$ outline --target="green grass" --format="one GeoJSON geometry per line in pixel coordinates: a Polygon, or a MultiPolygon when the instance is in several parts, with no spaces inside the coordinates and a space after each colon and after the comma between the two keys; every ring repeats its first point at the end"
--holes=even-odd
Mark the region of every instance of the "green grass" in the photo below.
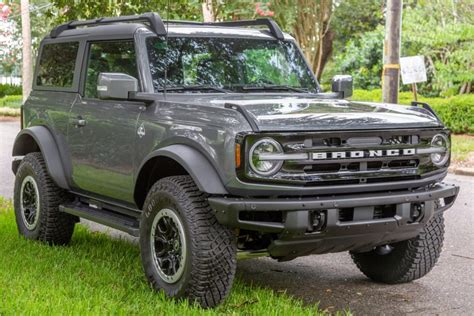
{"type": "Polygon", "coordinates": [[[302,302],[283,293],[277,293],[270,289],[256,287],[237,279],[229,297],[224,304],[213,310],[204,310],[194,305],[189,305],[186,301],[176,302],[168,299],[161,293],[156,293],[148,287],[141,267],[138,247],[126,241],[109,238],[103,234],[90,232],[78,225],[70,245],[66,247],[53,247],[36,242],[26,240],[18,236],[14,219],[11,203],[0,197],[0,315],[20,314],[25,315],[91,315],[104,314],[133,315],[218,315],[222,314],[267,315],[319,315],[323,313],[314,305],[305,306],[302,302]]]}
{"type": "Polygon", "coordinates": [[[14,108],[18,109],[21,107],[22,101],[22,96],[20,95],[11,95],[0,98],[0,108],[3,107],[14,108]]]}
{"type": "Polygon", "coordinates": [[[461,162],[467,159],[470,154],[470,153],[474,153],[474,136],[462,135],[452,135],[452,160],[456,162],[461,162]]]}

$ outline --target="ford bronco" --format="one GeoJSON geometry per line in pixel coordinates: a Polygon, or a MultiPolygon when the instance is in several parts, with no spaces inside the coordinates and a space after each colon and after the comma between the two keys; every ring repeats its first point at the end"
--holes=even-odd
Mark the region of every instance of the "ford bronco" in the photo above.
{"type": "Polygon", "coordinates": [[[409,282],[425,275],[432,269],[440,254],[443,240],[443,212],[453,205],[460,188],[442,182],[450,162],[450,134],[428,104],[414,103],[410,106],[351,101],[352,81],[351,76],[335,76],[332,82],[332,93],[322,91],[293,37],[282,32],[276,23],[269,19],[208,23],[163,20],[154,12],[140,15],[71,22],[55,27],[41,43],[36,67],[32,93],[22,107],[22,129],[14,142],[12,169],[15,174],[14,205],[19,233],[27,238],[62,246],[70,241],[76,223],[82,218],[112,227],[138,237],[145,276],[153,288],[175,298],[186,298],[207,308],[219,304],[229,292],[235,275],[237,259],[265,256],[284,262],[305,255],[348,251],[361,272],[375,281],[389,283],[409,282]]]}

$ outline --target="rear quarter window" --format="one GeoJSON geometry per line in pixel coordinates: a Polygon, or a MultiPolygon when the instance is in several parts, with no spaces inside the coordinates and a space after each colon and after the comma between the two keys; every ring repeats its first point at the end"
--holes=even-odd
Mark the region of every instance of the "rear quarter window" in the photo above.
{"type": "Polygon", "coordinates": [[[69,88],[73,87],[75,66],[79,48],[79,42],[65,42],[63,43],[57,43],[45,44],[42,49],[36,80],[36,85],[39,87],[46,87],[69,88]]]}

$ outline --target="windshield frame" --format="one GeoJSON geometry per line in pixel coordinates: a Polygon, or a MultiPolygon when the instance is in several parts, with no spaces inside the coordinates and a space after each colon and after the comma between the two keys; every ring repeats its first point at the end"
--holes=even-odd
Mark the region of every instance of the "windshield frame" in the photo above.
{"type": "MultiPolygon", "coordinates": [[[[289,43],[295,46],[297,52],[302,60],[304,65],[308,69],[308,74],[314,85],[314,91],[302,92],[291,91],[291,89],[287,91],[282,90],[282,94],[317,94],[322,92],[321,87],[306,58],[301,48],[298,44],[295,39],[291,37],[284,40],[279,40],[273,37],[269,38],[265,37],[247,36],[241,34],[237,35],[230,34],[225,36],[221,34],[209,33],[190,34],[186,33],[181,34],[177,33],[172,33],[167,36],[167,38],[161,37],[164,41],[168,38],[212,38],[247,39],[264,40],[277,41],[289,43]]],[[[144,90],[150,93],[161,94],[167,94],[169,91],[156,91],[153,82],[153,78],[151,73],[149,56],[147,46],[147,41],[151,38],[160,38],[160,37],[148,32],[147,32],[146,36],[141,36],[138,41],[138,45],[143,49],[141,53],[141,65],[144,70],[143,76],[146,83],[144,86],[144,90]]],[[[182,95],[185,94],[196,94],[196,91],[182,91],[178,93],[173,93],[177,91],[170,91],[169,93],[182,95]]],[[[204,90],[199,93],[202,94],[215,94],[220,92],[209,90],[204,90]]],[[[260,92],[255,92],[256,93],[270,93],[275,94],[276,90],[267,89],[260,92]]],[[[231,94],[248,94],[253,92],[237,91],[230,91],[231,94]]]]}

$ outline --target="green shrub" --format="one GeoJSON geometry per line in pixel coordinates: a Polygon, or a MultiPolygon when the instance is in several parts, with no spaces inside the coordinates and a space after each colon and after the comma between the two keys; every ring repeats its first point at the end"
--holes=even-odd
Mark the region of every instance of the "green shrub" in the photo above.
{"type": "Polygon", "coordinates": [[[21,107],[22,101],[22,96],[20,95],[9,95],[2,98],[0,98],[0,107],[19,108],[21,107]]]}
{"type": "MultiPolygon", "coordinates": [[[[468,94],[466,95],[459,95],[446,98],[430,98],[420,97],[418,101],[427,103],[432,107],[443,122],[453,133],[463,133],[474,134],[474,94],[468,94]]],[[[382,94],[381,88],[369,91],[363,90],[354,90],[353,100],[376,102],[381,102],[382,94]]],[[[412,92],[401,92],[399,95],[399,103],[401,104],[410,105],[413,98],[412,92]]]]}
{"type": "Polygon", "coordinates": [[[5,96],[18,95],[22,95],[22,86],[7,84],[0,84],[0,98],[2,98],[5,96]]]}

